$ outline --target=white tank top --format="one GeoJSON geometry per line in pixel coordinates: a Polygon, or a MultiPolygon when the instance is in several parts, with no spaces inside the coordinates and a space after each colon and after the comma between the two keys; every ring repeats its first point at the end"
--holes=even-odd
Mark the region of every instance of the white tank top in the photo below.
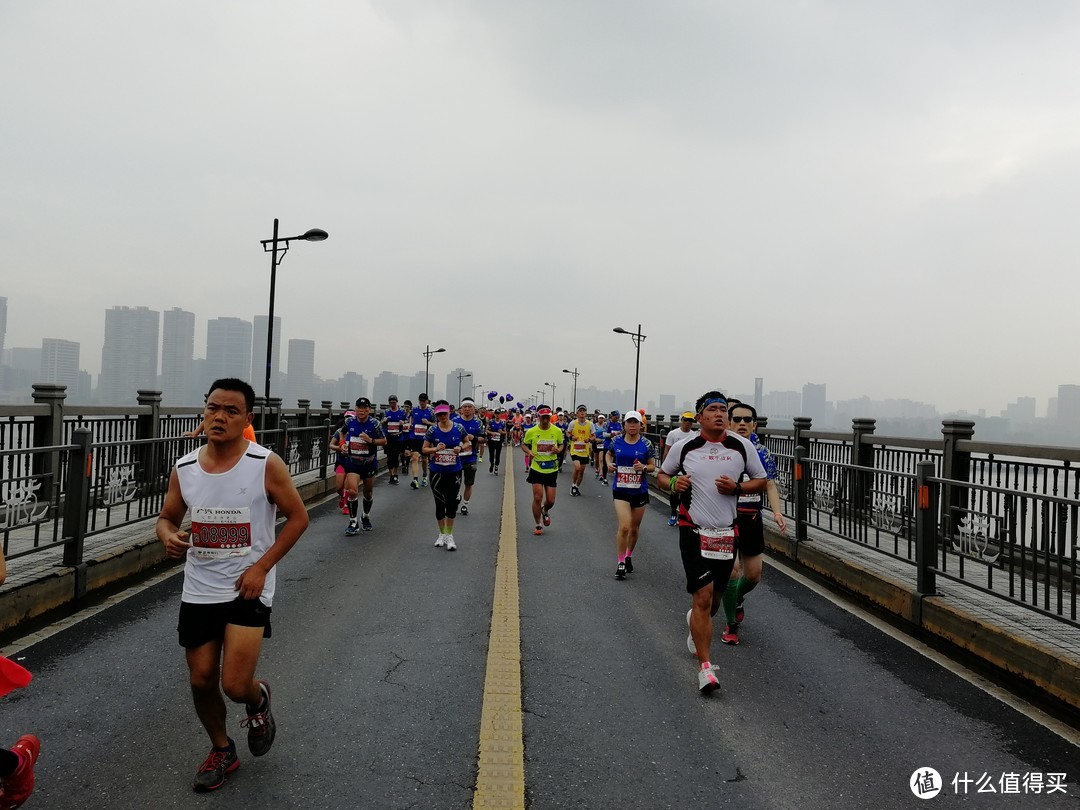
{"type": "MultiPolygon", "coordinates": [[[[271,451],[250,441],[245,455],[227,472],[212,474],[203,470],[198,460],[200,450],[193,451],[178,460],[175,466],[183,499],[188,506],[192,522],[189,540],[193,545],[187,552],[182,600],[186,602],[205,604],[231,601],[238,598],[235,581],[270,548],[275,539],[276,507],[268,498],[265,489],[266,462],[271,451]]],[[[268,607],[272,605],[276,581],[276,566],[266,576],[261,601],[268,607]]]]}

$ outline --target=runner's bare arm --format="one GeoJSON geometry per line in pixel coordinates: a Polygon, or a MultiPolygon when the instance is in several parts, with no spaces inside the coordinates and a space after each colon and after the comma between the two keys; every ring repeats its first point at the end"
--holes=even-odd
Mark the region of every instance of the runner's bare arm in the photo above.
{"type": "Polygon", "coordinates": [[[166,497],[155,526],[155,532],[158,539],[163,545],[167,557],[174,559],[182,557],[191,545],[187,541],[188,533],[179,529],[187,510],[187,505],[183,500],[180,489],[177,473],[174,468],[170,475],[166,497]]]}

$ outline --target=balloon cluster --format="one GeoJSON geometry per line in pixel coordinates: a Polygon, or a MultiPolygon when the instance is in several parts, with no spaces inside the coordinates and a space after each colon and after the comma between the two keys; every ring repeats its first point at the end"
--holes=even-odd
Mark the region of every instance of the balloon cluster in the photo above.
{"type": "Polygon", "coordinates": [[[491,391],[487,393],[487,398],[489,401],[493,401],[498,394],[498,392],[496,391],[491,391]]]}

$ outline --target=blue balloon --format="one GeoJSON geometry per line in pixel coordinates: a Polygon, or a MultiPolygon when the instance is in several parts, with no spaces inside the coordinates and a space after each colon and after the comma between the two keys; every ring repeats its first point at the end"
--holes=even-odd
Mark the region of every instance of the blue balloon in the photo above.
{"type": "Polygon", "coordinates": [[[497,396],[497,392],[495,391],[490,391],[492,392],[488,392],[487,397],[489,401],[493,400],[497,396]]]}
{"type": "Polygon", "coordinates": [[[507,402],[511,402],[515,400],[513,395],[509,393],[505,395],[505,399],[507,402]]]}

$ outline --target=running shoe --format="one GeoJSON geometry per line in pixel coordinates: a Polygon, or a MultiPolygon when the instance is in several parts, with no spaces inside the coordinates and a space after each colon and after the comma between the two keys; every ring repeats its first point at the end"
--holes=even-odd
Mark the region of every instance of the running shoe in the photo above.
{"type": "Polygon", "coordinates": [[[625,559],[626,571],[628,573],[633,573],[634,569],[631,556],[628,555],[625,559]]]}
{"type": "Polygon", "coordinates": [[[341,508],[341,514],[345,515],[349,515],[350,513],[348,506],[346,506],[341,508]]]}
{"type": "Polygon", "coordinates": [[[627,571],[627,568],[625,562],[620,561],[617,566],[615,577],[618,580],[625,580],[627,571]]]}
{"type": "Polygon", "coordinates": [[[435,547],[440,548],[444,547],[446,545],[445,538],[446,537],[444,534],[440,533],[437,538],[434,544],[435,547]]]}
{"type": "Polygon", "coordinates": [[[428,487],[428,481],[427,477],[424,477],[421,481],[421,487],[428,487]]]}
{"type": "Polygon", "coordinates": [[[34,735],[28,734],[20,737],[10,751],[18,757],[19,763],[15,772],[2,780],[2,793],[0,793],[0,806],[7,808],[18,808],[30,797],[35,785],[35,777],[34,768],[40,752],[40,740],[34,735]]]}
{"type": "Polygon", "coordinates": [[[258,711],[241,721],[241,726],[248,727],[248,747],[253,756],[259,757],[267,753],[273,744],[276,733],[276,725],[271,708],[271,695],[269,682],[263,680],[258,681],[262,698],[262,706],[258,711]]]}
{"type": "Polygon", "coordinates": [[[463,502],[460,506],[460,513],[463,515],[467,515],[469,514],[468,505],[464,503],[463,502]]]}
{"type": "Polygon", "coordinates": [[[372,531],[373,527],[372,523],[370,519],[366,514],[361,517],[361,525],[364,531],[372,531]]]}
{"type": "Polygon", "coordinates": [[[699,670],[698,675],[698,688],[702,695],[708,694],[720,687],[719,681],[712,667],[703,665],[699,670]]]}
{"type": "Polygon", "coordinates": [[[494,471],[494,475],[498,476],[499,472],[498,466],[496,466],[494,471]]]}
{"type": "Polygon", "coordinates": [[[676,526],[677,522],[677,515],[671,515],[668,520],[668,526],[676,526]]]}
{"type": "Polygon", "coordinates": [[[338,509],[346,508],[346,500],[344,495],[339,497],[338,504],[338,509]]]}
{"type": "Polygon", "coordinates": [[[446,535],[446,547],[448,551],[456,551],[457,547],[453,535],[446,535]]]}
{"type": "Polygon", "coordinates": [[[741,599],[736,605],[735,615],[736,623],[738,624],[743,622],[745,613],[744,608],[743,602],[741,599]]]}
{"type": "Polygon", "coordinates": [[[396,476],[390,476],[388,484],[393,485],[397,485],[398,483],[398,477],[396,476]]]}
{"type": "Polygon", "coordinates": [[[215,790],[223,785],[227,775],[237,770],[240,764],[235,748],[235,743],[230,739],[230,748],[225,751],[212,749],[209,755],[199,768],[196,773],[192,786],[195,791],[202,792],[215,790]]]}
{"type": "Polygon", "coordinates": [[[721,637],[723,643],[734,646],[739,644],[739,626],[737,622],[736,623],[727,625],[721,637]]]}
{"type": "Polygon", "coordinates": [[[687,613],[688,636],[687,637],[687,647],[690,653],[696,655],[697,654],[696,647],[692,634],[689,629],[691,621],[692,607],[687,613]]]}
{"type": "Polygon", "coordinates": [[[355,520],[351,520],[344,532],[345,536],[353,536],[359,533],[360,529],[356,521],[355,520]]]}
{"type": "Polygon", "coordinates": [[[537,525],[532,533],[537,536],[543,535],[543,528],[539,525],[537,525]]]}
{"type": "Polygon", "coordinates": [[[415,490],[419,488],[418,480],[415,478],[410,482],[410,487],[415,490]]]}
{"type": "Polygon", "coordinates": [[[600,480],[601,484],[605,486],[607,485],[606,477],[601,477],[600,480]]]}
{"type": "Polygon", "coordinates": [[[542,512],[542,522],[545,527],[550,526],[551,522],[551,518],[546,510],[542,512]]]}
{"type": "Polygon", "coordinates": [[[580,493],[577,486],[572,484],[571,489],[571,495],[574,496],[578,496],[580,493]]]}

